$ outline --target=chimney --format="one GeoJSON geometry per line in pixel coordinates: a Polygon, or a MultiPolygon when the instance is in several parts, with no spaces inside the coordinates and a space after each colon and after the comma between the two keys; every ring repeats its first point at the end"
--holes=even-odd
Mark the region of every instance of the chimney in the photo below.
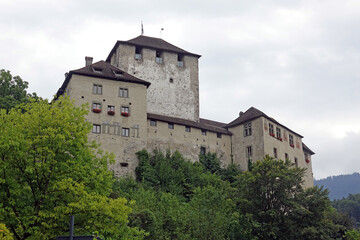
{"type": "Polygon", "coordinates": [[[242,116],[243,114],[242,110],[241,112],[240,110],[239,116],[242,116]]]}
{"type": "Polygon", "coordinates": [[[88,66],[92,64],[93,58],[94,57],[90,57],[86,56],[85,58],[85,62],[86,62],[85,66],[88,66]]]}

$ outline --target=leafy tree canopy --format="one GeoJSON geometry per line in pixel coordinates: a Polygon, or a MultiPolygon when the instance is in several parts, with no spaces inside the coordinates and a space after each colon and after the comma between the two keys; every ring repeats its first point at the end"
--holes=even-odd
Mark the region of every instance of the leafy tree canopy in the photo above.
{"type": "Polygon", "coordinates": [[[22,80],[19,76],[15,76],[13,77],[10,72],[11,71],[6,71],[2,68],[0,71],[0,109],[6,109],[8,110],[12,108],[21,103],[27,102],[29,98],[38,98],[36,94],[37,93],[29,94],[28,94],[26,90],[28,87],[28,82],[22,80]]]}
{"type": "Polygon", "coordinates": [[[135,229],[127,226],[128,216],[132,211],[131,204],[124,198],[109,199],[113,181],[113,174],[107,170],[108,163],[113,161],[113,156],[101,151],[95,143],[88,143],[88,134],[91,128],[90,124],[85,121],[86,107],[75,108],[69,98],[61,98],[49,105],[46,101],[35,101],[15,107],[7,113],[5,109],[0,110],[0,222],[5,223],[16,239],[52,239],[57,236],[68,232],[69,215],[75,215],[75,234],[90,234],[95,231],[100,232],[107,239],[138,239],[142,237],[142,233],[135,229]]]}

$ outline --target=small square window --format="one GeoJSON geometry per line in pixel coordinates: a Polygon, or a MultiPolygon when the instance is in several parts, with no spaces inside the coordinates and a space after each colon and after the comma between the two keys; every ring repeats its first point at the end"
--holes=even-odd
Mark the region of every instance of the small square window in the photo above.
{"type": "Polygon", "coordinates": [[[207,135],[207,131],[205,130],[201,130],[201,135],[206,136],[207,135]]]}
{"type": "Polygon", "coordinates": [[[93,94],[102,94],[102,85],[97,84],[93,84],[93,94]]]}
{"type": "Polygon", "coordinates": [[[93,102],[92,107],[92,111],[95,113],[100,113],[101,111],[101,104],[97,102],[93,102]]]}
{"type": "Polygon", "coordinates": [[[170,129],[174,129],[174,124],[172,123],[168,123],[168,128],[170,129]]]}
{"type": "Polygon", "coordinates": [[[128,167],[129,164],[125,162],[123,162],[119,164],[121,165],[119,166],[124,167],[128,167]]]}
{"type": "Polygon", "coordinates": [[[95,133],[100,134],[101,132],[101,125],[95,124],[93,124],[92,133],[95,133]]]}
{"type": "Polygon", "coordinates": [[[128,98],[129,96],[129,92],[127,88],[119,88],[119,97],[128,98]]]}
{"type": "Polygon", "coordinates": [[[285,153],[285,160],[288,160],[289,158],[288,153],[285,153]]]}
{"type": "Polygon", "coordinates": [[[191,132],[191,127],[187,126],[185,126],[185,132],[191,132]]]}
{"type": "Polygon", "coordinates": [[[206,153],[206,148],[204,147],[200,147],[200,154],[205,155],[206,153]]]}
{"type": "Polygon", "coordinates": [[[122,128],[121,135],[127,137],[129,137],[129,128],[122,128]]]}
{"type": "Polygon", "coordinates": [[[150,122],[150,126],[157,126],[157,121],[156,120],[152,120],[151,118],[150,122]]]}
{"type": "Polygon", "coordinates": [[[107,107],[108,115],[115,115],[115,106],[112,105],[108,105],[107,107]]]}
{"type": "Polygon", "coordinates": [[[222,138],[222,134],[221,133],[217,133],[217,138],[222,138]]]}
{"type": "Polygon", "coordinates": [[[115,111],[115,106],[112,105],[108,105],[108,111],[115,111]]]}
{"type": "Polygon", "coordinates": [[[298,167],[298,160],[295,156],[294,160],[295,166],[298,167]]]}
{"type": "Polygon", "coordinates": [[[126,116],[126,117],[130,115],[129,109],[130,108],[126,106],[122,106],[121,109],[121,114],[122,116],[126,116]]]}

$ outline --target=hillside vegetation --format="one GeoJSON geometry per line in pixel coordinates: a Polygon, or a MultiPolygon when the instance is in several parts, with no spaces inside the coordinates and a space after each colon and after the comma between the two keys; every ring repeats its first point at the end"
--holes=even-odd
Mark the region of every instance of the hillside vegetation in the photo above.
{"type": "Polygon", "coordinates": [[[329,197],[331,200],[340,199],[348,197],[349,194],[355,194],[360,193],[360,174],[358,173],[354,173],[352,174],[333,176],[331,176],[324,179],[318,180],[314,180],[314,185],[321,186],[329,190],[329,197]]]}

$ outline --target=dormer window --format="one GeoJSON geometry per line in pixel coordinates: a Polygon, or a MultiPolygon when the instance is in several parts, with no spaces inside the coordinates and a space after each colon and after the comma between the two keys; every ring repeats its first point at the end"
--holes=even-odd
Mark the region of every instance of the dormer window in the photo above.
{"type": "Polygon", "coordinates": [[[183,68],[184,66],[184,61],[183,60],[184,56],[180,54],[178,54],[177,59],[178,63],[177,61],[177,66],[183,68]]]}
{"type": "Polygon", "coordinates": [[[103,69],[98,67],[92,67],[93,72],[98,73],[102,73],[103,69]]]}
{"type": "Polygon", "coordinates": [[[162,52],[157,50],[156,51],[156,63],[161,64],[163,63],[162,54],[162,52]]]}
{"type": "Polygon", "coordinates": [[[141,55],[142,49],[140,47],[136,47],[135,50],[135,59],[137,60],[141,60],[142,58],[142,53],[141,55]]]}
{"type": "Polygon", "coordinates": [[[121,71],[116,70],[112,72],[114,73],[114,75],[118,77],[122,77],[123,76],[123,72],[121,71]]]}

